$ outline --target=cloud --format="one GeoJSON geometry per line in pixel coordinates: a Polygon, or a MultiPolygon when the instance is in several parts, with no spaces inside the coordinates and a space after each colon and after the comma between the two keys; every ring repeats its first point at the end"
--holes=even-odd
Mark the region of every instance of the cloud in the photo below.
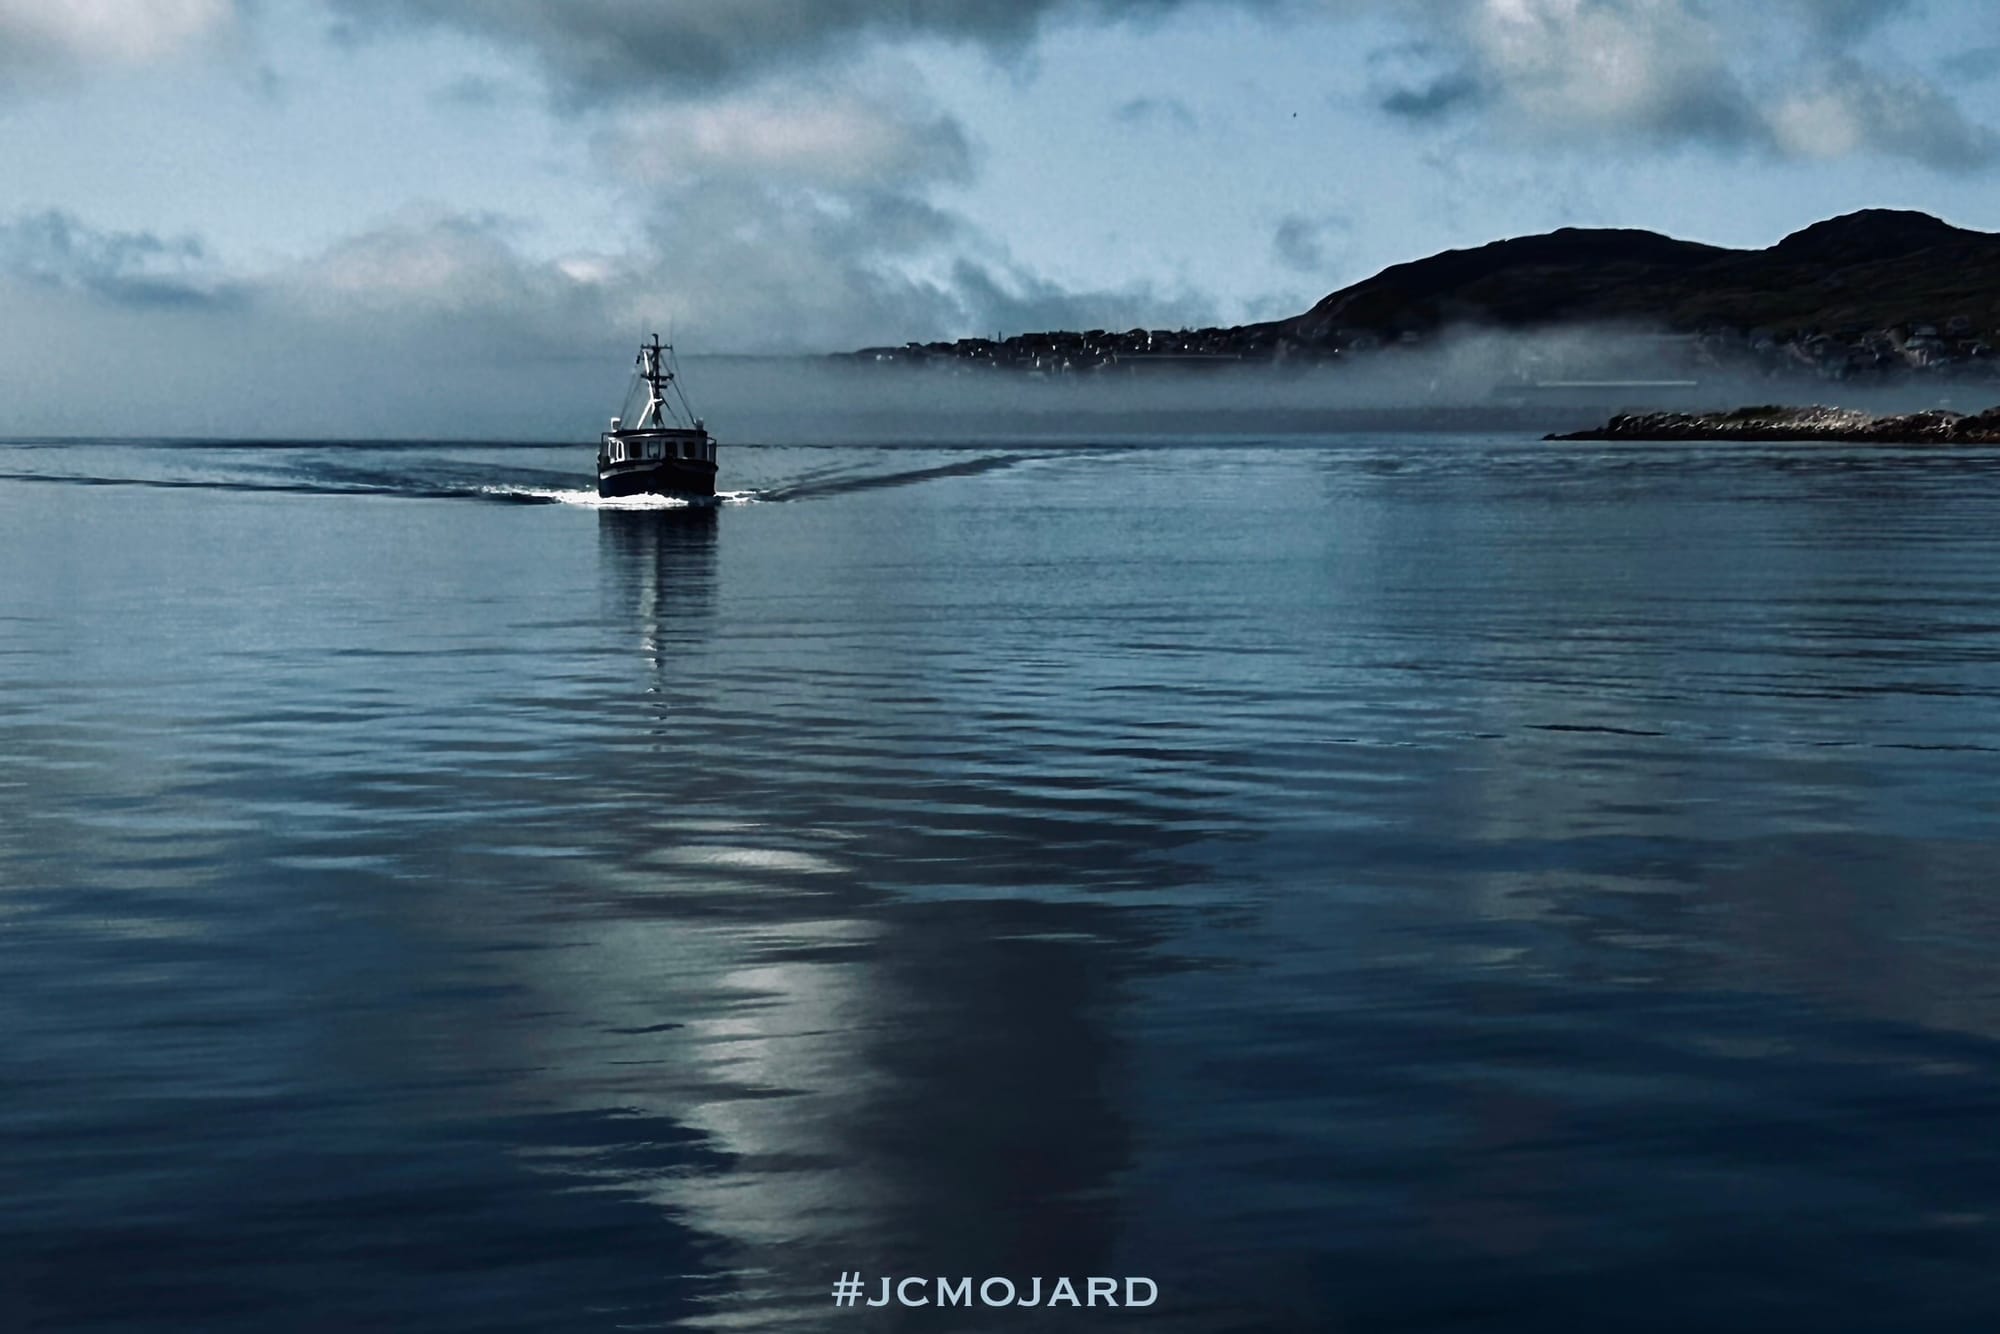
{"type": "Polygon", "coordinates": [[[541,257],[524,252],[513,220],[432,206],[408,208],[309,257],[266,272],[226,275],[200,240],[98,230],[67,214],[50,210],[0,224],[0,282],[55,293],[87,293],[105,310],[139,318],[149,312],[229,306],[242,343],[297,337],[379,347],[472,349],[513,363],[560,360],[638,328],[676,324],[688,349],[705,352],[820,352],[991,330],[1152,325],[1212,318],[1212,304],[1197,293],[1074,290],[1015,266],[958,216],[894,191],[854,191],[834,196],[733,178],[662,198],[637,244],[623,251],[541,257]]]}
{"type": "Polygon", "coordinates": [[[1130,125],[1150,125],[1190,135],[1199,129],[1199,120],[1190,107],[1177,97],[1149,97],[1130,99],[1119,105],[1113,114],[1115,120],[1130,125]]]}
{"type": "Polygon", "coordinates": [[[0,324],[0,386],[18,430],[77,430],[76,403],[90,401],[93,430],[239,434],[249,429],[310,435],[560,437],[599,419],[641,332],[674,326],[683,353],[830,351],[991,331],[1202,323],[1213,317],[1200,296],[1141,289],[1078,292],[1025,271],[966,233],[964,221],[905,197],[853,193],[838,204],[775,194],[755,182],[729,181],[676,199],[627,250],[546,257],[522,249],[528,230],[505,218],[432,208],[403,210],[307,259],[221,281],[209,249],[196,240],[97,230],[66,214],[36,214],[0,225],[0,303],[16,317],[0,324]],[[146,353],[107,388],[101,378],[104,347],[145,347],[146,353]]]}
{"type": "Polygon", "coordinates": [[[235,19],[234,0],[0,0],[0,73],[12,78],[51,79],[70,69],[94,65],[138,66],[164,58],[226,29],[235,19]]]}
{"type": "Polygon", "coordinates": [[[1442,73],[1418,86],[1397,87],[1382,95],[1379,106],[1394,115],[1417,121],[1433,120],[1470,105],[1480,96],[1480,85],[1470,73],[1462,69],[1442,73]]]}
{"type": "MultiPolygon", "coordinates": [[[[393,432],[440,410],[424,403],[460,362],[517,367],[525,384],[583,356],[621,365],[628,335],[673,323],[686,352],[820,352],[1009,329],[1205,323],[1215,307],[1202,293],[1137,286],[1107,291],[1060,284],[1018,262],[973,220],[939,201],[975,174],[978,144],[926,94],[921,77],[876,38],[940,38],[1013,51],[1053,19],[1143,17],[1177,5],[1120,0],[1031,0],[1027,3],[694,3],[442,4],[330,0],[361,24],[439,23],[527,54],[573,111],[601,102],[568,126],[589,149],[588,171],[620,191],[621,232],[590,252],[537,252],[527,222],[439,205],[408,206],[305,258],[232,271],[200,239],[100,229],[69,213],[38,213],[0,224],[0,289],[87,343],[106,334],[173,344],[159,359],[161,381],[184,399],[205,385],[222,401],[235,368],[255,357],[315,365],[314,392],[294,408],[337,430],[348,419],[393,432]],[[226,303],[232,318],[215,321],[202,312],[226,303]],[[664,46],[685,40],[690,48],[667,58],[664,46]]],[[[515,72],[442,83],[432,96],[457,109],[508,100],[530,65],[517,61],[515,72]]],[[[1171,125],[1187,108],[1162,98],[1134,114],[1171,125]]]]}
{"type": "Polygon", "coordinates": [[[627,183],[633,217],[645,220],[644,244],[620,262],[619,289],[643,305],[630,308],[634,318],[673,315],[684,332],[708,345],[771,351],[818,351],[957,336],[998,326],[1024,328],[1034,319],[1103,321],[1135,312],[1145,294],[1075,292],[1022,271],[974,221],[937,203],[939,188],[971,182],[977,154],[963,127],[925,98],[920,77],[897,57],[878,54],[834,72],[764,76],[696,98],[626,102],[606,110],[593,152],[600,175],[627,183]]]}
{"type": "Polygon", "coordinates": [[[953,265],[951,291],[975,329],[1012,333],[1060,330],[1186,327],[1211,324],[1215,318],[1213,303],[1200,294],[1189,292],[1167,297],[1146,284],[1122,290],[1073,291],[1006,265],[997,269],[963,258],[953,265]]]}
{"type": "Polygon", "coordinates": [[[960,124],[909,95],[881,96],[830,86],[802,87],[786,84],[704,99],[688,105],[655,106],[625,114],[597,145],[601,161],[627,178],[654,185],[675,185],[716,178],[782,179],[801,186],[849,188],[886,180],[900,183],[965,182],[972,174],[972,149],[960,124]]]}
{"type": "Polygon", "coordinates": [[[650,249],[636,258],[631,297],[652,312],[672,315],[705,346],[768,351],[830,350],[852,345],[933,336],[956,319],[956,302],[943,286],[916,276],[924,260],[947,250],[960,237],[960,220],[920,200],[888,190],[857,190],[834,196],[748,181],[725,181],[662,200],[647,239],[650,249]]]}
{"type": "Polygon", "coordinates": [[[1471,118],[1503,140],[1592,148],[1704,146],[1798,159],[1861,154],[1910,159],[1944,170],[1968,170],[2000,159],[2000,135],[1970,119],[1949,96],[1913,72],[1883,68],[1877,53],[1858,54],[1864,39],[1906,7],[1860,0],[1796,0],[1765,6],[1713,5],[1691,0],[1425,0],[1386,11],[1414,25],[1418,37],[1374,53],[1378,107],[1413,124],[1471,118]]]}
{"type": "Polygon", "coordinates": [[[1983,44],[1954,52],[1939,61],[1939,69],[1955,79],[1977,82],[1985,82],[2000,74],[2000,44],[1983,44]]]}
{"type": "Polygon", "coordinates": [[[509,239],[512,224],[491,214],[468,214],[430,206],[411,207],[367,230],[343,239],[282,277],[321,309],[476,310],[490,308],[525,295],[548,296],[536,290],[572,281],[552,266],[532,266],[523,261],[509,239]]]}
{"type": "Polygon", "coordinates": [[[0,273],[41,286],[84,293],[118,304],[133,306],[205,306],[231,303],[240,294],[236,286],[221,277],[204,243],[192,236],[166,238],[152,232],[105,231],[91,227],[66,211],[51,209],[0,222],[0,273]]]}
{"type": "Polygon", "coordinates": [[[1943,170],[1964,171],[1987,166],[2000,159],[2000,136],[1991,129],[1968,121],[1942,92],[1917,80],[1881,76],[1848,59],[1832,63],[1813,86],[1785,95],[1770,108],[1770,127],[1776,145],[1785,155],[1803,158],[1838,158],[1861,152],[1908,158],[1943,170]]]}
{"type": "Polygon", "coordinates": [[[1824,42],[1844,50],[1893,19],[1912,10],[1911,0],[1789,0],[1787,8],[1824,42]]]}
{"type": "MultiPolygon", "coordinates": [[[[1023,52],[1052,22],[1148,22],[1195,4],[1272,9],[1313,0],[804,0],[567,0],[562,5],[513,0],[327,0],[354,39],[416,27],[444,27],[513,53],[545,78],[560,109],[583,119],[596,175],[617,185],[636,236],[621,253],[569,256],[509,273],[497,252],[509,248],[500,232],[475,219],[400,220],[323,256],[313,290],[319,300],[467,309],[473,299],[575,303],[591,293],[596,317],[618,326],[673,317],[691,346],[736,350],[826,350],[1065,321],[1157,321],[1150,291],[1076,292],[1019,267],[974,221],[939,204],[942,190],[973,182],[979,149],[964,127],[929,98],[921,74],[893,48],[899,41],[963,42],[1003,56],[1023,52]]],[[[1175,128],[1193,125],[1185,104],[1162,97],[1129,104],[1122,116],[1175,128]]],[[[1185,292],[1162,300],[1175,315],[1209,306],[1185,292]]],[[[447,95],[474,101],[490,90],[469,85],[447,95]]]]}
{"type": "Polygon", "coordinates": [[[475,74],[458,77],[435,90],[430,96],[434,104],[444,107],[482,111],[499,107],[516,99],[518,92],[506,80],[475,74]]]}
{"type": "Polygon", "coordinates": [[[1385,110],[1420,118],[1434,117],[1455,107],[1490,106],[1520,127],[1542,137],[1581,138],[1612,134],[1667,141],[1696,138],[1726,141],[1743,137],[1755,118],[1724,57],[1721,35],[1699,11],[1672,0],[1479,0],[1475,3],[1434,3],[1421,6],[1437,30],[1429,49],[1452,59],[1452,66],[1421,88],[1397,90],[1382,100],[1385,110]]]}
{"type": "Polygon", "coordinates": [[[1302,274],[1315,275],[1325,272],[1330,266],[1329,245],[1352,229],[1348,219],[1335,216],[1314,218],[1299,214],[1290,214],[1280,219],[1272,235],[1272,254],[1282,266],[1302,274]]]}
{"type": "MultiPolygon", "coordinates": [[[[1022,52],[1046,24],[1059,18],[1150,21],[1202,0],[908,0],[886,5],[877,0],[681,0],[507,0],[329,0],[358,34],[409,25],[446,26],[532,53],[567,103],[581,106],[661,90],[680,95],[854,54],[872,39],[932,39],[977,44],[999,52],[1022,52]]],[[[1269,7],[1284,0],[1233,0],[1238,5],[1269,7]]]]}

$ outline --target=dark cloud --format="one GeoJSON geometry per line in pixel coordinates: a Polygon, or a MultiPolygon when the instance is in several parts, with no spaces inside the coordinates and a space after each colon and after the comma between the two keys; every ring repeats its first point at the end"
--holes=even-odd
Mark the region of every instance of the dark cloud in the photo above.
{"type": "Polygon", "coordinates": [[[206,247],[196,236],[164,237],[152,232],[103,231],[88,226],[66,211],[52,209],[20,216],[0,224],[0,272],[36,284],[87,293],[106,300],[127,305],[213,306],[233,303],[242,295],[236,286],[221,279],[206,247]]]}
{"type": "Polygon", "coordinates": [[[1823,40],[1844,49],[1912,9],[1911,0],[1788,0],[1789,6],[1809,32],[1815,33],[1823,40]]]}
{"type": "Polygon", "coordinates": [[[348,35],[403,25],[451,27],[532,52],[567,102],[584,105],[662,89],[678,95],[760,76],[776,69],[851,54],[870,39],[931,38],[974,43],[1004,52],[1020,52],[1054,18],[1147,21],[1198,3],[1223,3],[1264,9],[1297,0],[896,0],[730,0],[481,0],[329,0],[348,35]]]}
{"type": "Polygon", "coordinates": [[[1273,256],[1285,267],[1301,274],[1316,275],[1324,273],[1331,265],[1330,247],[1344,239],[1352,229],[1348,219],[1336,216],[1315,218],[1291,213],[1280,220],[1274,230],[1272,238],[1273,256]]]}
{"type": "Polygon", "coordinates": [[[501,106],[517,99],[520,94],[517,89],[504,80],[478,75],[467,75],[452,80],[436,90],[432,95],[432,101],[442,106],[478,110],[485,110],[501,106]]]}
{"type": "Polygon", "coordinates": [[[1939,61],[1939,68],[1954,79],[1983,82],[2000,75],[2000,44],[1986,44],[1957,51],[1939,61]]]}
{"type": "Polygon", "coordinates": [[[1438,76],[1422,86],[1396,88],[1384,94],[1379,103],[1381,108],[1393,115],[1419,121],[1434,120],[1456,111],[1469,109],[1479,100],[1480,88],[1476,78],[1464,71],[1455,71],[1438,76]]]}
{"type": "Polygon", "coordinates": [[[1183,133],[1195,133],[1199,127],[1199,120],[1190,107],[1180,99],[1171,97],[1141,97],[1124,102],[1113,111],[1114,119],[1122,123],[1134,125],[1152,125],[1183,133]]]}

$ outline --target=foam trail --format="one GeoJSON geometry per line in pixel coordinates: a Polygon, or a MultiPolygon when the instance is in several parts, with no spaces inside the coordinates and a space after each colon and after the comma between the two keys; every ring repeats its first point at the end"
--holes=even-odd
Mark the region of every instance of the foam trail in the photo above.
{"type": "Polygon", "coordinates": [[[479,489],[482,495],[525,503],[565,504],[594,509],[635,510],[680,509],[708,505],[755,503],[759,495],[754,491],[722,492],[711,501],[694,498],[646,494],[623,497],[602,497],[593,490],[581,488],[569,489],[502,486],[484,486],[479,489]]]}

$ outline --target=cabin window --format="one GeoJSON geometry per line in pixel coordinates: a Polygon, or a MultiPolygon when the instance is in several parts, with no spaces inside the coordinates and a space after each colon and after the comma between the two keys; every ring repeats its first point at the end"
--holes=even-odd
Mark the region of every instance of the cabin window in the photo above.
{"type": "Polygon", "coordinates": [[[661,456],[661,447],[658,441],[647,442],[646,449],[646,454],[649,459],[659,459],[661,456]]]}

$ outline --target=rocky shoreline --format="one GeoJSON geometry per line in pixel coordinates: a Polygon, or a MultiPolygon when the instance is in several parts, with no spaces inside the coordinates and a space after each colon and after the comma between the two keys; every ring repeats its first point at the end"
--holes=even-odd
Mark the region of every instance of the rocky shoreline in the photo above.
{"type": "Polygon", "coordinates": [[[1829,442],[1928,445],[2000,445],[2000,405],[1972,414],[1937,408],[1908,414],[1876,415],[1839,407],[1762,405],[1715,413],[1661,412],[1617,414],[1601,427],[1543,437],[1553,441],[1824,441],[1829,442]]]}

